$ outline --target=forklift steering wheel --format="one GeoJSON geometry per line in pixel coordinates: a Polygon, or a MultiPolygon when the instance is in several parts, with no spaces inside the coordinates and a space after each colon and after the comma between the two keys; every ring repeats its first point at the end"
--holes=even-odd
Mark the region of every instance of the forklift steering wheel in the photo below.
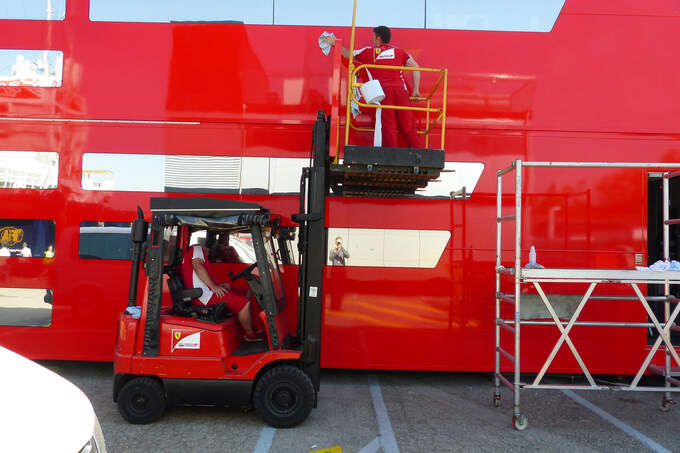
{"type": "Polygon", "coordinates": [[[232,281],[235,281],[245,276],[247,280],[248,278],[246,277],[250,276],[251,273],[257,265],[257,263],[253,263],[246,268],[242,270],[242,271],[235,275],[231,276],[232,281]]]}

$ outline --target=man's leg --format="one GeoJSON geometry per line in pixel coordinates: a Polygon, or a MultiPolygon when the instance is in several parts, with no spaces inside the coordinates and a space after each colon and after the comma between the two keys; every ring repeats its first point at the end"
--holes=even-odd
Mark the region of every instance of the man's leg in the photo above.
{"type": "Polygon", "coordinates": [[[243,328],[246,334],[252,334],[254,331],[252,327],[252,315],[250,309],[251,304],[249,300],[244,308],[238,312],[237,317],[239,322],[243,328]]]}
{"type": "MultiPolygon", "coordinates": [[[[407,147],[414,148],[422,148],[420,137],[419,138],[416,130],[414,112],[410,110],[396,110],[397,122],[402,133],[407,147]]],[[[396,100],[395,104],[402,106],[411,106],[408,94],[404,89],[400,89],[395,95],[396,100]]]]}
{"type": "Polygon", "coordinates": [[[246,334],[253,334],[252,319],[252,315],[250,309],[251,305],[249,299],[243,295],[237,294],[230,290],[223,298],[229,308],[232,312],[237,314],[237,318],[240,324],[244,329],[246,334]]]}
{"type": "Polygon", "coordinates": [[[246,340],[251,341],[258,340],[257,333],[254,331],[253,326],[251,310],[251,304],[249,299],[243,295],[237,294],[230,290],[225,295],[222,299],[217,299],[215,295],[211,298],[211,302],[225,302],[233,314],[236,313],[239,323],[244,330],[246,340]]]}
{"type": "MultiPolygon", "coordinates": [[[[394,109],[382,109],[381,110],[382,134],[382,147],[396,147],[398,146],[396,130],[396,118],[394,109]]],[[[382,102],[383,105],[395,105],[394,102],[395,101],[393,92],[394,88],[390,87],[384,87],[385,98],[382,102]]]]}

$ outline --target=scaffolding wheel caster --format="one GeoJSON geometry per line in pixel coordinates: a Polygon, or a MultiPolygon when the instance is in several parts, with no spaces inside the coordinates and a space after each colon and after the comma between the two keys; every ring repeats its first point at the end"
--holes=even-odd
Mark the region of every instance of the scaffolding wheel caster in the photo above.
{"type": "Polygon", "coordinates": [[[661,403],[660,406],[660,410],[663,412],[668,412],[671,410],[672,406],[676,404],[676,402],[672,400],[664,398],[661,403]]]}
{"type": "Polygon", "coordinates": [[[501,396],[500,394],[498,395],[494,395],[494,405],[496,408],[500,407],[501,403],[501,396]]]}
{"type": "Polygon", "coordinates": [[[521,415],[514,415],[512,419],[512,424],[515,429],[519,431],[525,430],[528,426],[528,422],[527,418],[523,415],[519,414],[521,415]]]}

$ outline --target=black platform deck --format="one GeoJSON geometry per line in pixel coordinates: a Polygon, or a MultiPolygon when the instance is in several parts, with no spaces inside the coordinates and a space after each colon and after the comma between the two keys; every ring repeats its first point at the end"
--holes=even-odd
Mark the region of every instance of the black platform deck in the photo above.
{"type": "Polygon", "coordinates": [[[416,190],[425,188],[429,182],[439,177],[441,171],[444,167],[444,151],[427,149],[374,147],[358,146],[345,146],[344,151],[344,158],[342,164],[334,164],[330,165],[331,185],[333,191],[344,196],[399,197],[406,197],[413,196],[416,190]]]}

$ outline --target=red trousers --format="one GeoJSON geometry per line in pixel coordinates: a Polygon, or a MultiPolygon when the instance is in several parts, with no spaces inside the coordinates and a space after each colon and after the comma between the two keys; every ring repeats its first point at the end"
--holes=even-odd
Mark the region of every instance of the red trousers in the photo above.
{"type": "MultiPolygon", "coordinates": [[[[225,302],[232,313],[237,314],[243,310],[249,301],[247,296],[248,292],[240,288],[232,288],[221,298],[213,293],[206,306],[210,306],[220,302],[225,302]]],[[[199,304],[194,303],[194,305],[202,306],[199,301],[199,304]]],[[[193,300],[197,302],[197,299],[193,300]]]]}
{"type": "MultiPolygon", "coordinates": [[[[382,135],[382,147],[398,147],[397,132],[397,124],[403,134],[407,147],[416,148],[422,148],[415,126],[414,112],[409,110],[381,109],[382,135]]],[[[411,106],[408,93],[403,86],[382,86],[386,98],[380,104],[387,105],[411,106]]]]}

